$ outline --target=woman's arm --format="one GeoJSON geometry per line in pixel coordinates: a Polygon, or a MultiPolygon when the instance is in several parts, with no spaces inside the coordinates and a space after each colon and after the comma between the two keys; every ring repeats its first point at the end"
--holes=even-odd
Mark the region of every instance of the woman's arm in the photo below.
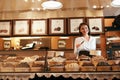
{"type": "Polygon", "coordinates": [[[78,53],[78,48],[84,43],[83,39],[81,42],[81,39],[77,38],[75,39],[74,48],[74,53],[78,53]]]}

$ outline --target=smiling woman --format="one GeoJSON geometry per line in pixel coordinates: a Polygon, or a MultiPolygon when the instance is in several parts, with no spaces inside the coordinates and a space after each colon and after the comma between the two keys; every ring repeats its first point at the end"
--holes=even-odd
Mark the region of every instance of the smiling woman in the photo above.
{"type": "Polygon", "coordinates": [[[85,23],[81,23],[79,27],[79,31],[81,36],[76,38],[75,40],[74,49],[74,53],[81,55],[85,55],[89,56],[90,54],[89,55],[90,50],[96,50],[96,42],[95,37],[94,39],[91,35],[90,37],[90,31],[89,26],[85,23]]]}

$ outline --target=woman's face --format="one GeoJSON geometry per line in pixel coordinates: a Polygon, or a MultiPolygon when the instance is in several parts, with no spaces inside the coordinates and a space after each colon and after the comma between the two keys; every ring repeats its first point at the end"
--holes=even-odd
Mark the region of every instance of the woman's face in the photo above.
{"type": "Polygon", "coordinates": [[[89,30],[87,25],[82,25],[80,29],[80,32],[84,35],[89,33],[89,30]]]}

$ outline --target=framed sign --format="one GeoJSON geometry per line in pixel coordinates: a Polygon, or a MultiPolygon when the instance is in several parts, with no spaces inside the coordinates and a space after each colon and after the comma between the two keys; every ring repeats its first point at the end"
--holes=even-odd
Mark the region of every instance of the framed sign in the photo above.
{"type": "Polygon", "coordinates": [[[79,25],[84,22],[84,18],[69,18],[68,21],[68,27],[69,25],[68,29],[69,29],[68,33],[70,34],[74,34],[79,33],[79,25]]]}
{"type": "Polygon", "coordinates": [[[66,32],[66,19],[62,18],[52,18],[54,19],[49,19],[49,34],[65,34],[66,32]]]}
{"type": "Polygon", "coordinates": [[[11,41],[9,40],[5,40],[4,43],[4,49],[9,49],[11,46],[11,41]]]}
{"type": "Polygon", "coordinates": [[[46,19],[42,19],[40,20],[31,20],[31,35],[46,35],[47,33],[47,20],[46,19]]]}
{"type": "Polygon", "coordinates": [[[61,39],[59,40],[58,41],[58,48],[61,49],[61,48],[64,49],[66,48],[66,40],[62,39],[61,39]]]}
{"type": "Polygon", "coordinates": [[[87,19],[90,29],[91,34],[96,34],[103,33],[103,18],[96,17],[98,18],[87,18],[87,19]]]}
{"type": "Polygon", "coordinates": [[[12,31],[12,21],[8,20],[3,20],[5,21],[1,20],[0,21],[0,36],[11,36],[11,31],[12,33],[11,29],[12,31]]]}
{"type": "Polygon", "coordinates": [[[13,35],[29,35],[29,33],[30,21],[28,20],[14,20],[13,23],[14,23],[13,30],[14,30],[13,35]]]}

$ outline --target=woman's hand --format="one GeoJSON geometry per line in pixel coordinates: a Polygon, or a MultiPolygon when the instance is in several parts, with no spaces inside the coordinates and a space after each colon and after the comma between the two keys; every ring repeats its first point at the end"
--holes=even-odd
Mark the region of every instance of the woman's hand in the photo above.
{"type": "Polygon", "coordinates": [[[82,44],[76,44],[76,48],[77,48],[82,44]]]}
{"type": "Polygon", "coordinates": [[[77,48],[82,45],[84,41],[83,40],[80,44],[76,44],[76,48],[77,48]]]}

